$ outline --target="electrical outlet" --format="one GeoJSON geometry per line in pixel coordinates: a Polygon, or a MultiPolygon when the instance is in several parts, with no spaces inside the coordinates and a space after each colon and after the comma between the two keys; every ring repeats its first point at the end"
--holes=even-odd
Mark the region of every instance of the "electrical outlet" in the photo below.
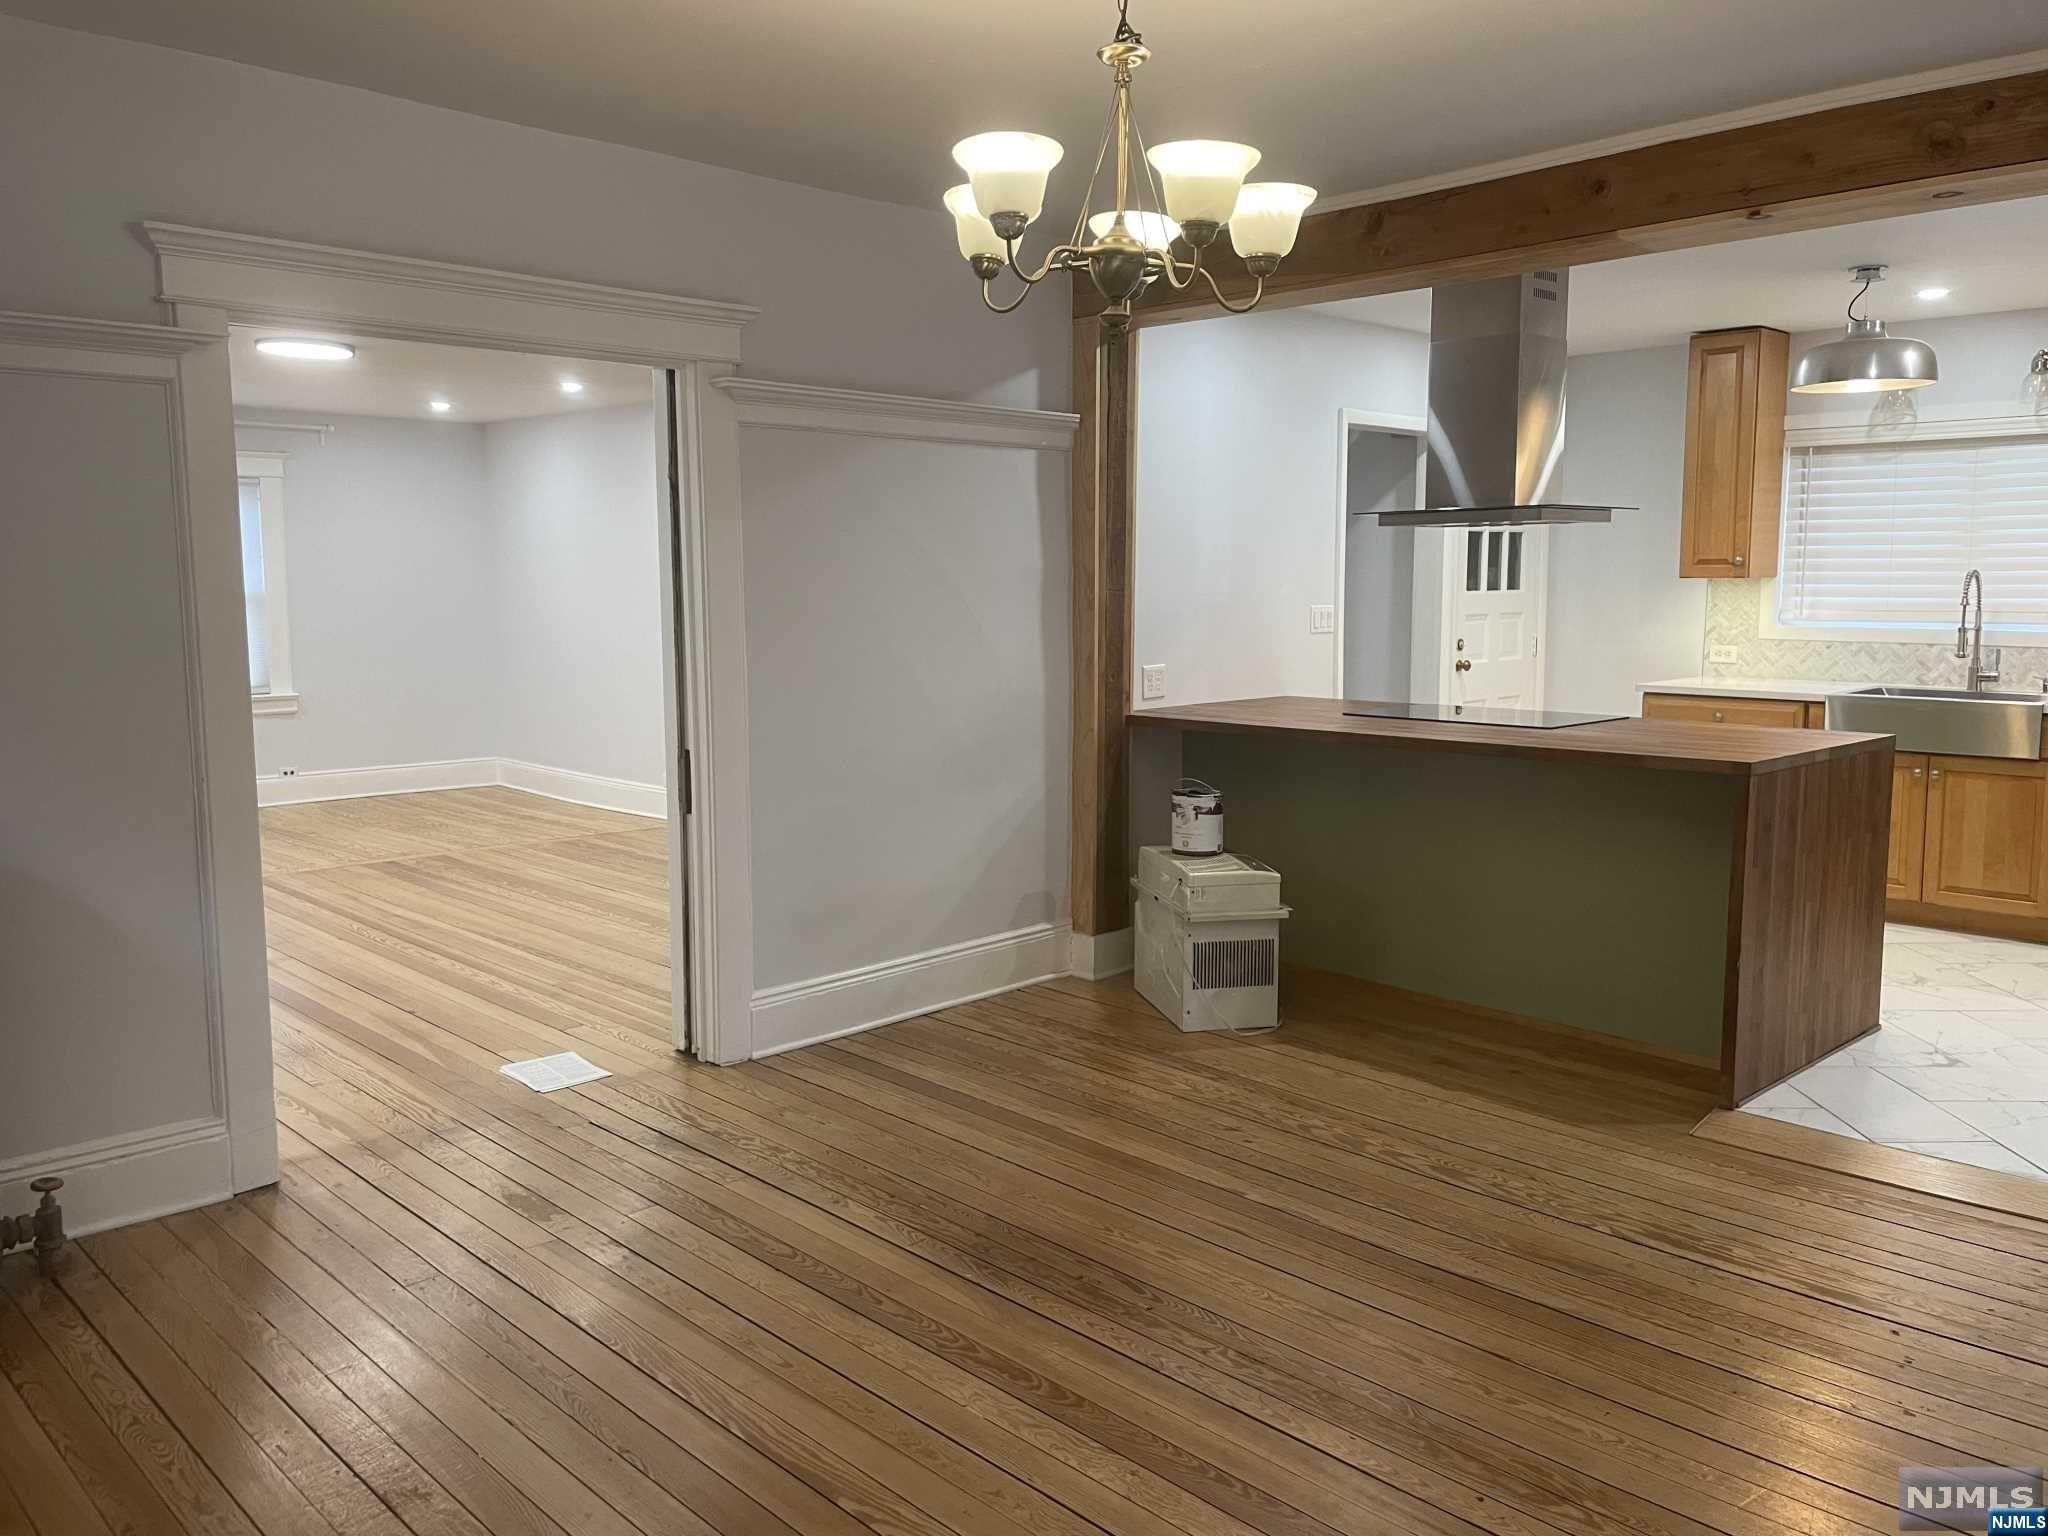
{"type": "Polygon", "coordinates": [[[299,770],[294,766],[279,767],[278,774],[281,777],[288,777],[297,776],[299,770]]]}
{"type": "Polygon", "coordinates": [[[1315,634],[1326,634],[1334,632],[1334,606],[1327,604],[1312,604],[1309,609],[1310,619],[1310,633],[1315,634]]]}
{"type": "Polygon", "coordinates": [[[1718,645],[1709,647],[1708,658],[1710,664],[1719,665],[1734,665],[1738,659],[1737,647],[1729,645],[1718,645]]]}
{"type": "Polygon", "coordinates": [[[1145,700],[1158,700],[1166,697],[1166,668],[1164,664],[1144,665],[1141,670],[1141,697],[1145,700]]]}

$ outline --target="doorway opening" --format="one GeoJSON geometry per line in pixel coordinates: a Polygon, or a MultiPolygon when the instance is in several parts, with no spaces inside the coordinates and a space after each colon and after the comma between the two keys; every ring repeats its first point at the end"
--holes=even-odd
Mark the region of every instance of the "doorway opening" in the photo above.
{"type": "Polygon", "coordinates": [[[489,1049],[520,1058],[573,1051],[613,1071],[691,1047],[689,918],[675,678],[685,675],[674,609],[677,510],[670,374],[647,366],[386,338],[327,327],[270,323],[230,327],[229,353],[274,1030],[281,1085],[290,1077],[305,1009],[380,1019],[422,1048],[489,1049]],[[276,342],[322,341],[324,357],[276,342]]]}

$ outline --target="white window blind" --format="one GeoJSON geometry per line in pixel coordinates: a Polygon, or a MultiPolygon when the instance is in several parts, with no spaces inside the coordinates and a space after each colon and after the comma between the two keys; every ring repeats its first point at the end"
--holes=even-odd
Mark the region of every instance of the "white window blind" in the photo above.
{"type": "Polygon", "coordinates": [[[1788,455],[1784,537],[1780,568],[1779,620],[1782,624],[1938,627],[1956,623],[1962,577],[1972,566],[1983,570],[1989,620],[2003,626],[2048,625],[2048,435],[1798,447],[1788,455]]]}
{"type": "Polygon", "coordinates": [[[260,491],[259,482],[251,477],[239,480],[239,516],[247,634],[251,673],[251,690],[256,693],[268,693],[271,683],[260,491]]]}

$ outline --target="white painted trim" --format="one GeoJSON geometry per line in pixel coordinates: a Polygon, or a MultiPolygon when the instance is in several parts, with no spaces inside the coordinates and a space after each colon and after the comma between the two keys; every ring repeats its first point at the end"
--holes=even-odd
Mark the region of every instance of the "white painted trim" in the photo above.
{"type": "Polygon", "coordinates": [[[288,455],[279,452],[238,451],[236,457],[238,478],[257,481],[261,548],[264,567],[266,634],[269,682],[263,695],[252,694],[257,715],[298,714],[300,697],[294,686],[290,620],[289,569],[285,509],[285,477],[288,455]],[[264,707],[264,701],[275,701],[271,707],[264,707]]]}
{"type": "Polygon", "coordinates": [[[290,455],[285,452],[238,450],[236,455],[237,475],[242,478],[282,478],[286,472],[286,463],[290,455]]]}
{"type": "Polygon", "coordinates": [[[1823,111],[2014,76],[2048,69],[2048,48],[1857,84],[1686,120],[1382,186],[1319,198],[1312,211],[1323,212],[1417,196],[1662,144],[1823,111]]]}
{"type": "Polygon", "coordinates": [[[1349,520],[1348,501],[1348,467],[1351,431],[1356,428],[1416,437],[1416,485],[1419,496],[1425,485],[1428,423],[1425,417],[1341,407],[1337,461],[1335,527],[1335,562],[1333,618],[1334,649],[1332,698],[1346,698],[1345,663],[1345,611],[1349,520]]]}
{"type": "Polygon", "coordinates": [[[759,1059],[1048,980],[1068,972],[1071,929],[1065,923],[1036,925],[827,976],[761,990],[753,995],[753,1055],[759,1059]]]}
{"type": "Polygon", "coordinates": [[[142,234],[159,261],[160,295],[166,303],[218,307],[242,324],[326,324],[365,334],[504,350],[520,350],[663,367],[681,360],[738,361],[741,329],[760,312],[752,307],[146,220],[142,234]]]}
{"type": "Polygon", "coordinates": [[[252,713],[253,717],[294,716],[300,712],[301,696],[295,692],[280,692],[273,690],[263,693],[251,693],[252,713]]]}
{"type": "Polygon", "coordinates": [[[68,1236],[76,1237],[225,1200],[234,1194],[229,1137],[224,1121],[216,1117],[165,1125],[10,1160],[0,1166],[0,1213],[10,1216],[32,1209],[39,1197],[29,1189],[30,1180],[48,1174],[62,1176],[66,1185],[57,1195],[68,1236]]]}
{"type": "Polygon", "coordinates": [[[501,785],[561,801],[634,814],[656,819],[668,819],[668,786],[631,781],[504,758],[498,761],[498,781],[501,785]]]}
{"type": "Polygon", "coordinates": [[[1134,965],[1134,928],[1127,927],[1097,936],[1074,932],[1070,935],[1069,970],[1072,975],[1089,980],[1098,980],[1131,971],[1134,965]]]}
{"type": "MultiPolygon", "coordinates": [[[[713,1060],[743,1060],[746,1036],[752,975],[751,827],[748,796],[749,744],[737,427],[729,399],[702,387],[709,375],[739,361],[741,328],[759,312],[753,308],[160,223],[144,223],[144,235],[158,259],[159,289],[182,329],[203,333],[226,444],[218,451],[224,469],[233,450],[225,340],[229,324],[340,325],[357,334],[638,364],[676,375],[691,405],[676,416],[687,576],[693,601],[685,604],[689,676],[676,681],[695,764],[696,800],[691,816],[679,818],[682,858],[671,858],[671,888],[686,891],[689,993],[676,997],[679,1042],[685,1008],[703,1023],[691,1048],[713,1060]],[[705,985],[718,987],[715,1004],[699,1006],[705,985]]],[[[241,1046],[235,1072],[245,1081],[269,1085],[271,1064],[266,1013],[261,1043],[241,1046]]],[[[262,957],[260,865],[249,876],[250,930],[260,986],[262,957]]],[[[216,658],[209,671],[217,694],[227,687],[227,665],[216,658]]],[[[658,484],[650,505],[665,526],[666,484],[658,484]]],[[[254,794],[248,794],[249,853],[255,861],[254,794]]],[[[244,723],[244,771],[253,779],[253,749],[244,723]]],[[[239,688],[246,695],[246,643],[242,643],[239,688]]]]}
{"type": "Polygon", "coordinates": [[[1072,413],[998,406],[770,381],[727,375],[712,382],[733,399],[742,425],[1069,452],[1080,418],[1072,413]]]}
{"type": "Polygon", "coordinates": [[[333,423],[293,423],[238,419],[233,422],[234,428],[246,430],[313,433],[319,436],[321,445],[324,446],[328,435],[337,430],[333,423]]]}
{"type": "Polygon", "coordinates": [[[498,758],[477,758],[298,772],[291,775],[260,775],[257,780],[257,803],[265,807],[344,799],[407,794],[451,789],[498,786],[501,782],[498,758]]]}
{"type": "MultiPolygon", "coordinates": [[[[114,378],[155,385],[163,393],[177,554],[176,584],[194,794],[195,886],[212,1103],[226,1178],[203,1199],[276,1180],[276,1133],[253,740],[233,467],[234,450],[224,315],[200,310],[178,328],[23,314],[0,314],[0,366],[26,372],[114,378]]],[[[119,1196],[122,1221],[138,1219],[152,1200],[182,1199],[199,1181],[195,1169],[209,1158],[182,1142],[132,1153],[168,1159],[164,1176],[119,1196]]]]}

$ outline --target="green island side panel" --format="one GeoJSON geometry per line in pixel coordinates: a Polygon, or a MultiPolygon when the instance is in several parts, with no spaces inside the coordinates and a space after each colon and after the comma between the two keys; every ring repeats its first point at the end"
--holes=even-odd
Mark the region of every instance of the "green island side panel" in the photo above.
{"type": "Polygon", "coordinates": [[[1720,1055],[1729,886],[1742,781],[1727,775],[1394,749],[1286,737],[1189,730],[1183,737],[1183,771],[1223,791],[1227,849],[1274,865],[1293,915],[1280,930],[1282,963],[1304,965],[1718,1059],[1720,1055]]]}

